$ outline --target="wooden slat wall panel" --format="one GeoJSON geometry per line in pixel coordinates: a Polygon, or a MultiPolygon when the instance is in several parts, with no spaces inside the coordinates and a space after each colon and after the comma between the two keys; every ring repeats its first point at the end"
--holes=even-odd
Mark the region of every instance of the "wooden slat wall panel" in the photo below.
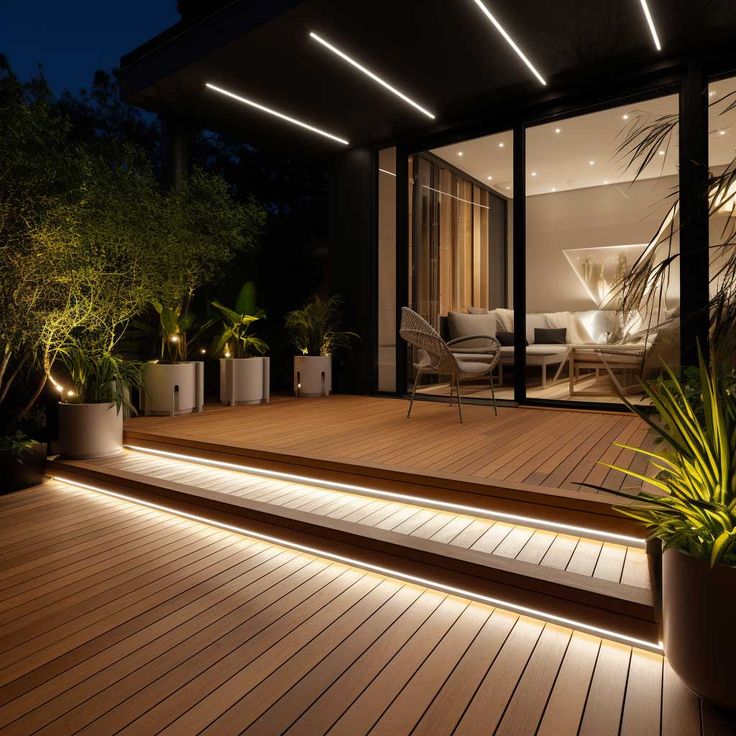
{"type": "Polygon", "coordinates": [[[38,546],[27,547],[22,535],[5,547],[11,562],[0,567],[6,581],[23,574],[27,591],[42,586],[95,567],[102,556],[88,538],[61,557],[53,542],[67,535],[51,515],[41,522],[38,508],[53,509],[68,521],[67,508],[84,515],[90,525],[104,519],[99,544],[115,539],[121,546],[182,527],[189,533],[172,542],[182,554],[172,556],[166,545],[148,550],[141,561],[132,556],[120,559],[105,586],[90,579],[88,593],[105,590],[105,604],[93,597],[80,607],[74,594],[49,598],[42,617],[24,634],[9,621],[0,626],[0,728],[3,734],[142,734],[237,733],[442,735],[457,734],[660,734],[664,736],[701,736],[701,713],[706,735],[723,736],[729,727],[728,717],[699,702],[659,656],[414,585],[293,551],[54,482],[0,499],[0,516],[11,511],[17,531],[33,525],[38,546]]]}

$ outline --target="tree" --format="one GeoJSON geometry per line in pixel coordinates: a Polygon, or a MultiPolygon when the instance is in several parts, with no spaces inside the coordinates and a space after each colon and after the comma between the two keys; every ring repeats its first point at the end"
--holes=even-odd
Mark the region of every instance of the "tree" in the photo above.
{"type": "Polygon", "coordinates": [[[147,151],[123,137],[75,135],[66,111],[69,106],[56,103],[42,77],[23,84],[13,74],[5,60],[0,58],[0,351],[0,429],[10,429],[28,413],[49,379],[54,380],[54,366],[61,354],[81,339],[88,351],[110,352],[124,333],[130,319],[158,298],[171,302],[187,299],[206,281],[216,276],[236,254],[255,247],[264,212],[252,201],[240,205],[231,196],[227,184],[217,175],[195,171],[179,193],[161,192],[147,151]]]}

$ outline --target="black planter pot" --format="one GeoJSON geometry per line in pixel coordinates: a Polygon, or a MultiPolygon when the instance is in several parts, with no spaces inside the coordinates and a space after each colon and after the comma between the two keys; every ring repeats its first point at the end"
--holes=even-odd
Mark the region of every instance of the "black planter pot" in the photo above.
{"type": "Polygon", "coordinates": [[[665,654],[674,670],[695,693],[723,708],[736,711],[736,638],[733,633],[736,622],[736,568],[720,564],[711,569],[708,563],[676,550],[670,549],[663,554],[663,601],[665,654]]]}
{"type": "Polygon", "coordinates": [[[12,455],[0,454],[0,493],[10,492],[40,484],[44,478],[46,463],[46,444],[38,443],[22,455],[22,464],[12,455]]]}

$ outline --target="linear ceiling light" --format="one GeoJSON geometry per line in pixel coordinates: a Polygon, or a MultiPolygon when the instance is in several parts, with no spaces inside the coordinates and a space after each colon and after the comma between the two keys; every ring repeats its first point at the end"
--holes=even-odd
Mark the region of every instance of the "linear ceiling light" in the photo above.
{"type": "Polygon", "coordinates": [[[514,41],[505,29],[501,25],[482,1],[483,0],[474,0],[475,4],[477,5],[490,21],[524,63],[532,72],[542,85],[547,85],[546,81],[528,58],[514,41]]]}
{"type": "Polygon", "coordinates": [[[648,6],[647,0],[640,0],[644,14],[645,16],[654,41],[656,47],[659,52],[662,48],[650,10],[648,6]]]}
{"type": "Polygon", "coordinates": [[[368,69],[315,33],[310,31],[310,37],[324,46],[342,59],[385,88],[403,100],[428,117],[434,119],[436,116],[426,109],[368,69]]]}
{"type": "Polygon", "coordinates": [[[323,130],[291,117],[275,110],[233,93],[210,83],[206,83],[206,87],[214,91],[262,111],[310,131],[328,138],[345,145],[349,145],[349,141],[323,130]]]}
{"type": "Polygon", "coordinates": [[[485,604],[510,610],[518,613],[587,632],[596,636],[613,639],[623,643],[659,653],[663,652],[663,643],[641,639],[619,632],[542,610],[446,584],[432,579],[418,576],[358,559],[345,556],[323,549],[302,544],[283,538],[226,523],[221,521],[181,510],[61,476],[55,475],[51,479],[70,485],[150,508],[241,535],[255,538],[267,542],[383,575],[404,580],[419,585],[478,601],[485,604]]]}

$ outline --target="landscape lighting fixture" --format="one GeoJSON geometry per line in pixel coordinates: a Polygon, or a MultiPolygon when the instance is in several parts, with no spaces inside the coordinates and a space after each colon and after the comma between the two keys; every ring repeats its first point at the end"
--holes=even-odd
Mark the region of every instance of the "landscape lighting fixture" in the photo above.
{"type": "Polygon", "coordinates": [[[656,47],[658,51],[662,50],[661,44],[654,23],[650,10],[648,6],[647,0],[640,0],[644,14],[654,41],[656,47]]]}
{"type": "Polygon", "coordinates": [[[547,85],[546,81],[528,58],[514,41],[511,37],[489,10],[482,0],[473,0],[484,14],[524,63],[532,72],[542,85],[547,85]]]}
{"type": "Polygon", "coordinates": [[[260,104],[210,83],[206,83],[206,87],[218,93],[250,106],[315,133],[328,138],[345,145],[349,145],[349,141],[316,127],[260,104]]]}
{"type": "Polygon", "coordinates": [[[310,32],[309,36],[336,55],[385,88],[428,117],[434,119],[435,115],[420,105],[412,99],[388,83],[373,72],[362,65],[345,53],[324,39],[314,32],[310,32]]]}

